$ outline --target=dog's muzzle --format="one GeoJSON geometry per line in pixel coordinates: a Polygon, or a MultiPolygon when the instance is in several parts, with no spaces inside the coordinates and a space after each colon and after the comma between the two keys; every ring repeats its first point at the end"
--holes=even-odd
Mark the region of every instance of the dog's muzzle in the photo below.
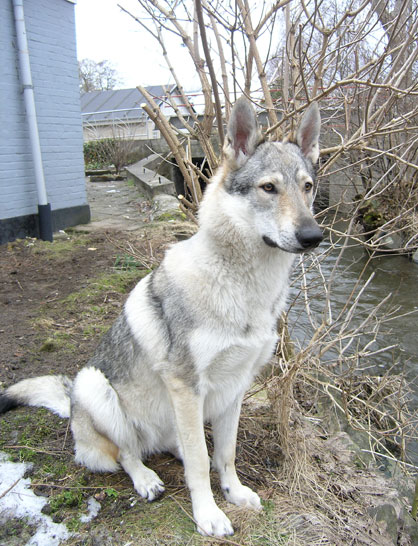
{"type": "Polygon", "coordinates": [[[264,243],[271,248],[278,248],[287,252],[298,253],[311,250],[317,247],[323,239],[323,234],[316,222],[311,222],[309,223],[301,224],[295,233],[295,235],[299,248],[288,249],[282,247],[269,237],[266,235],[262,236],[264,243]]]}

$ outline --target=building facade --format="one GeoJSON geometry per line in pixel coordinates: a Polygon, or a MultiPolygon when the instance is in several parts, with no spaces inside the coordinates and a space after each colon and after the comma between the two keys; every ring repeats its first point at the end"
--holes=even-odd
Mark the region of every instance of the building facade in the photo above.
{"type": "MultiPolygon", "coordinates": [[[[89,221],[90,215],[85,186],[83,150],[83,138],[80,105],[78,67],[76,49],[74,0],[20,0],[24,10],[24,22],[26,30],[41,155],[47,198],[50,205],[52,227],[54,231],[89,221]]],[[[0,244],[27,236],[39,237],[38,191],[27,111],[24,99],[24,88],[19,61],[15,4],[14,0],[3,0],[0,4],[0,220],[0,244]]]]}

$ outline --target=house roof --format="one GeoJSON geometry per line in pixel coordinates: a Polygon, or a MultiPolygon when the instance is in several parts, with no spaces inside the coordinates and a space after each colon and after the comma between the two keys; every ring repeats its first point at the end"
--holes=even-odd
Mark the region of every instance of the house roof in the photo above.
{"type": "MultiPolygon", "coordinates": [[[[81,109],[83,122],[92,123],[104,123],[119,120],[131,121],[146,116],[140,105],[147,101],[137,88],[124,89],[87,92],[81,95],[81,109]]],[[[172,92],[173,86],[160,86],[146,86],[147,91],[155,98],[157,104],[161,104],[163,98],[166,94],[164,88],[172,92]]]]}

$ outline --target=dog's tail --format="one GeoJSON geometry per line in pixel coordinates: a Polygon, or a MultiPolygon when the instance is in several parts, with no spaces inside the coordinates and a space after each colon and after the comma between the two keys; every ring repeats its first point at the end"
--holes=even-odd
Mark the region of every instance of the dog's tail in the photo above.
{"type": "Polygon", "coordinates": [[[8,411],[21,405],[40,407],[44,407],[64,418],[70,417],[70,394],[72,386],[72,382],[67,376],[61,375],[55,376],[42,376],[23,380],[15,384],[8,388],[0,394],[0,414],[8,411]]]}

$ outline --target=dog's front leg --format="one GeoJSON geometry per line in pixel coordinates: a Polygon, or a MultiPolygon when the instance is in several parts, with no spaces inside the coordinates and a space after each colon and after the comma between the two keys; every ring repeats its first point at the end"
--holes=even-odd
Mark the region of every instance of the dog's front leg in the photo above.
{"type": "Polygon", "coordinates": [[[214,443],[213,466],[219,473],[221,482],[221,486],[226,499],[233,504],[258,510],[262,509],[259,495],[246,486],[242,485],[237,475],[235,465],[236,440],[241,407],[242,397],[239,397],[236,401],[227,408],[222,415],[212,421],[214,443]]]}
{"type": "Polygon", "coordinates": [[[181,444],[186,480],[191,496],[194,519],[200,534],[220,537],[233,534],[233,529],[231,523],[227,517],[217,506],[214,500],[210,485],[209,466],[209,459],[204,435],[203,420],[203,400],[192,388],[177,378],[171,377],[166,377],[165,382],[170,395],[174,410],[178,436],[181,444]]]}

